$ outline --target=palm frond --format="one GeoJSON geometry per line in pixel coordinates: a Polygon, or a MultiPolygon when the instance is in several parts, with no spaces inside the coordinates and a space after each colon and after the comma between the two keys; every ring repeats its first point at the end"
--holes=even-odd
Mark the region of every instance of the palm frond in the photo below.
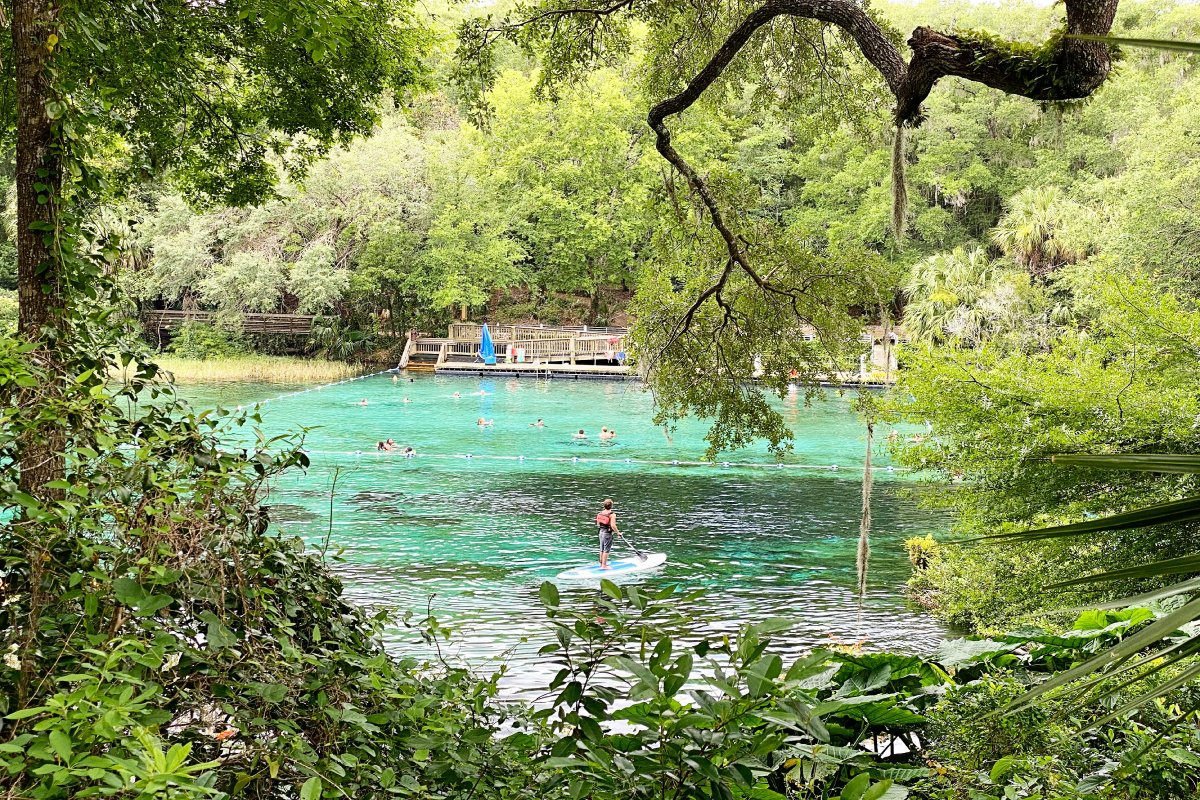
{"type": "Polygon", "coordinates": [[[1186,454],[1181,455],[1169,454],[1114,454],[1106,455],[1063,454],[1050,457],[1053,463],[1071,466],[1128,471],[1192,474],[1200,472],[1200,455],[1186,454]]]}
{"type": "Polygon", "coordinates": [[[1153,505],[1137,510],[1081,522],[1025,531],[1009,532],[981,537],[967,541],[1033,541],[1068,537],[1109,530],[1126,530],[1161,524],[1185,522],[1200,519],[1200,496],[1191,496],[1182,499],[1153,505]]]}
{"type": "Polygon", "coordinates": [[[1046,681],[1034,687],[1011,703],[1006,710],[1010,713],[1029,707],[1036,699],[1054,690],[1067,686],[1075,681],[1125,660],[1154,645],[1173,634],[1183,626],[1200,616],[1200,599],[1194,599],[1172,612],[1169,613],[1080,665],[1055,675],[1046,681]]]}
{"type": "Polygon", "coordinates": [[[1047,588],[1062,588],[1084,584],[1106,582],[1115,580],[1159,577],[1168,575],[1187,574],[1200,572],[1200,554],[1189,555],[1091,575],[1052,584],[1047,588]]]}
{"type": "Polygon", "coordinates": [[[1066,37],[1084,40],[1105,42],[1113,45],[1142,48],[1195,53],[1200,53],[1200,43],[1196,42],[1125,37],[1100,36],[1073,34],[1066,37]]]}

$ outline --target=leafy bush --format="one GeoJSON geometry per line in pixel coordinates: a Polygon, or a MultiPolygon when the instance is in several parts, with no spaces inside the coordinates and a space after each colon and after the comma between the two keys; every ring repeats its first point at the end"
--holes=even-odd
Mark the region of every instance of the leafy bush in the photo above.
{"type": "Polygon", "coordinates": [[[0,290],[0,335],[10,335],[16,331],[18,322],[18,303],[16,291],[0,290]]]}
{"type": "Polygon", "coordinates": [[[918,796],[938,800],[994,800],[1020,798],[1059,798],[1075,800],[1150,797],[1180,800],[1193,797],[1200,786],[1200,761],[1193,753],[1200,744],[1200,732],[1192,725],[1178,725],[1183,709],[1199,708],[1197,689],[1179,686],[1197,666],[1194,659],[1171,666],[1159,661],[1160,673],[1133,681],[1111,676],[1090,684],[1078,681],[1052,693],[1029,699],[1028,690],[1045,678],[1076,666],[1142,628],[1155,617],[1147,608],[1118,611],[1082,612],[1069,631],[1059,634],[1031,629],[993,639],[966,639],[945,643],[938,659],[952,671],[955,684],[927,715],[930,721],[922,731],[934,773],[913,788],[918,796]],[[1125,705],[1131,700],[1155,689],[1166,690],[1161,701],[1139,708],[1125,705]]]}
{"type": "Polygon", "coordinates": [[[915,570],[925,570],[938,553],[938,544],[932,534],[927,534],[923,536],[908,538],[904,543],[910,562],[915,570]]]}
{"type": "Polygon", "coordinates": [[[182,357],[203,360],[237,356],[251,352],[246,340],[240,333],[236,333],[208,324],[196,322],[186,322],[172,338],[168,351],[182,357]]]}
{"type": "Polygon", "coordinates": [[[946,545],[931,551],[923,551],[926,567],[915,569],[909,584],[910,593],[950,625],[966,631],[992,632],[1006,630],[1038,614],[1044,608],[1044,600],[1037,591],[1062,575],[1066,568],[1061,560],[1045,558],[1040,549],[1028,547],[996,546],[979,547],[946,545]]]}

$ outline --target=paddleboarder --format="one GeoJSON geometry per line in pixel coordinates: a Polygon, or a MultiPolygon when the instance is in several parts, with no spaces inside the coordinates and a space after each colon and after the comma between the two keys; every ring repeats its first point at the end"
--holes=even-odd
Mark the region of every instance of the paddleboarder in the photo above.
{"type": "Polygon", "coordinates": [[[609,498],[603,501],[603,509],[596,517],[600,545],[599,562],[602,569],[610,569],[608,562],[609,555],[613,542],[614,534],[621,535],[618,529],[615,511],[613,509],[613,500],[609,498]]]}

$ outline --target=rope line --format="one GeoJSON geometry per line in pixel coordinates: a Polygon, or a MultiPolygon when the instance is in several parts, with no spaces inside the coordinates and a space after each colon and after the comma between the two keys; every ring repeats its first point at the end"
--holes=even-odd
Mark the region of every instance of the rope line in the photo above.
{"type": "Polygon", "coordinates": [[[247,407],[255,407],[311,392],[317,392],[332,387],[355,382],[382,375],[397,372],[393,367],[373,373],[366,374],[333,382],[286,393],[265,399],[243,404],[237,406],[237,411],[241,411],[247,407]]]}
{"type": "MultiPolygon", "coordinates": [[[[414,459],[489,461],[544,462],[612,465],[617,464],[699,467],[821,470],[838,472],[843,466],[836,464],[819,465],[747,462],[676,460],[661,460],[626,458],[621,459],[576,457],[478,455],[469,453],[457,454],[434,454],[424,453],[406,456],[400,451],[361,450],[351,451],[322,450],[304,450],[308,455],[393,457],[405,460],[414,459]]],[[[908,472],[908,468],[888,466],[873,468],[876,472],[908,472]]],[[[857,470],[862,465],[849,465],[848,469],[857,470]]]]}

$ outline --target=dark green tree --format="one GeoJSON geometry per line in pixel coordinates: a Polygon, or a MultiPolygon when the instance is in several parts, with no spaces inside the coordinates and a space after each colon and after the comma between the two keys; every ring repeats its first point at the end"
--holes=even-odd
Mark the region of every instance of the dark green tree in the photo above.
{"type": "MultiPolygon", "coordinates": [[[[178,0],[7,0],[0,24],[11,18],[11,38],[0,50],[4,70],[0,93],[0,149],[16,148],[17,256],[21,337],[42,344],[51,360],[69,307],[95,293],[99,276],[71,257],[81,209],[107,194],[153,175],[168,175],[193,199],[245,204],[271,195],[280,168],[296,176],[333,145],[370,131],[378,120],[380,99],[389,91],[396,97],[420,83],[427,35],[411,18],[408,4],[391,0],[235,0],[213,3],[178,0]],[[97,148],[117,142],[121,157],[115,167],[100,168],[97,148]]],[[[60,473],[62,458],[31,446],[21,457],[21,481],[28,489],[38,490],[60,473]]]]}

